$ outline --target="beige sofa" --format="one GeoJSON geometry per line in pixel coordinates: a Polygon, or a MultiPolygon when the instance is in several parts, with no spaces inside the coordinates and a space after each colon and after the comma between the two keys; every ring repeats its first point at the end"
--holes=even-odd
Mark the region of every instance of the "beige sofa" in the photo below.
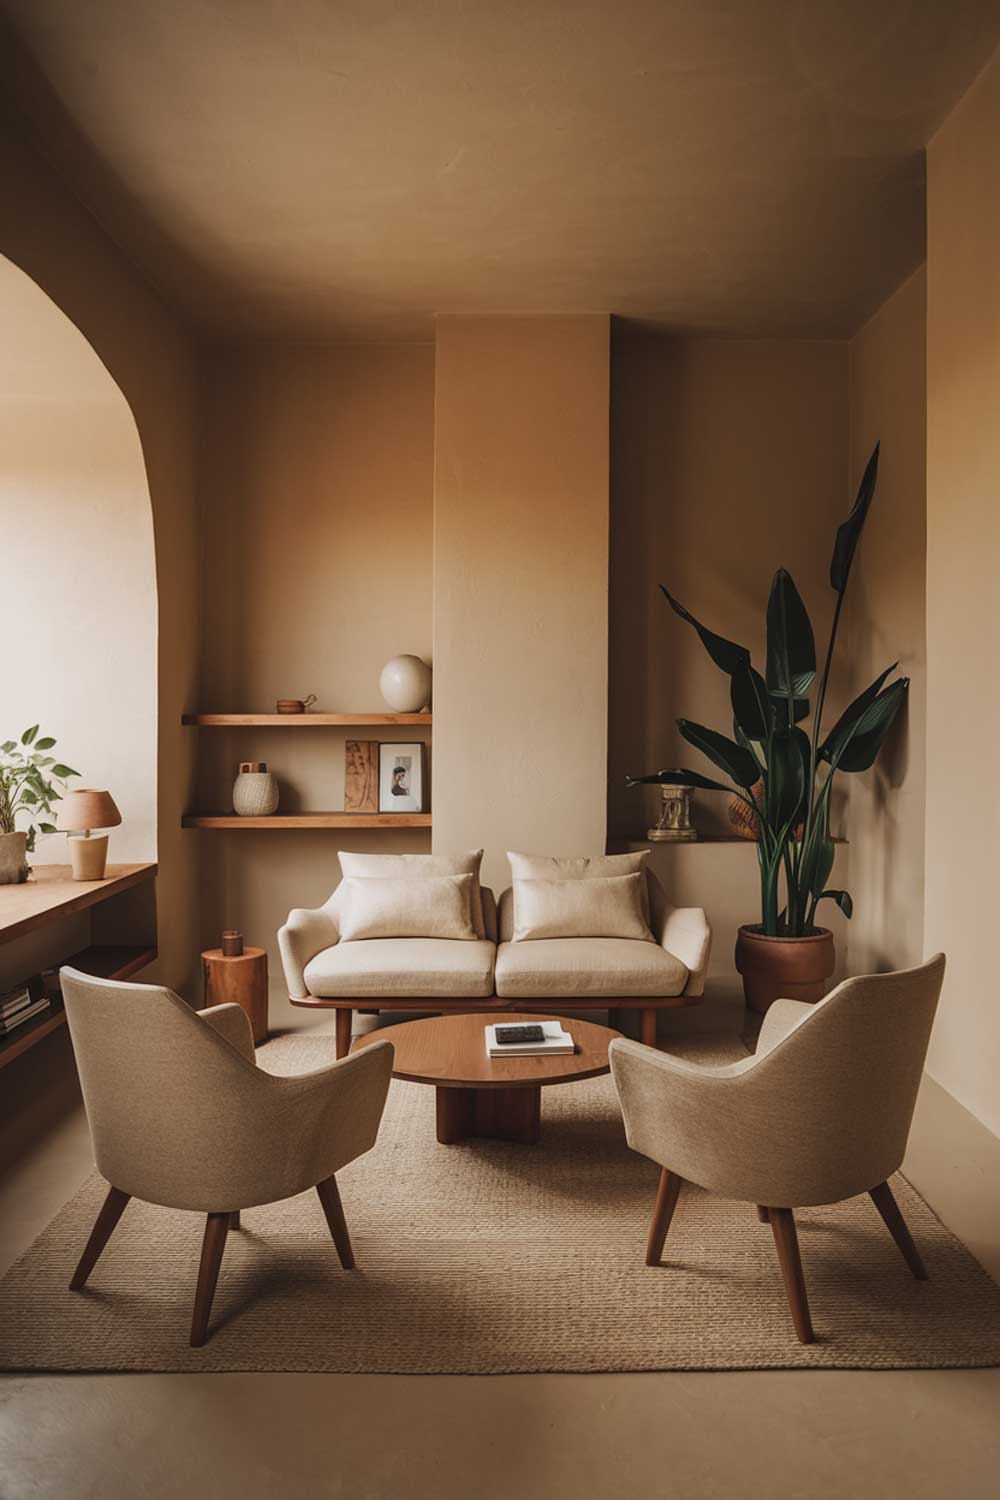
{"type": "Polygon", "coordinates": [[[482,887],[485,938],[475,941],[414,937],[381,938],[340,943],[337,889],[320,909],[294,909],[277,935],[290,1001],[297,1006],[329,1008],[336,1010],[337,1055],[342,1057],[349,1050],[353,1011],[538,1011],[598,1008],[639,1010],[642,1041],[654,1044],[657,1010],[698,1003],[703,994],[712,934],[703,910],[671,908],[658,881],[646,871],[653,942],[619,938],[560,938],[513,942],[513,892],[506,890],[497,907],[492,890],[482,887]]]}

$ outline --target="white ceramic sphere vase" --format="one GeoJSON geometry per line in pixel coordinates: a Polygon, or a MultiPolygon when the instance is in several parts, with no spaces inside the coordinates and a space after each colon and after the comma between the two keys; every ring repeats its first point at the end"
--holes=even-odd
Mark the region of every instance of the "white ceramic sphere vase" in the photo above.
{"type": "Polygon", "coordinates": [[[432,673],[431,667],[417,656],[405,654],[390,659],[383,668],[380,677],[380,690],[385,701],[393,711],[401,713],[415,713],[420,711],[428,704],[431,695],[432,673]]]}

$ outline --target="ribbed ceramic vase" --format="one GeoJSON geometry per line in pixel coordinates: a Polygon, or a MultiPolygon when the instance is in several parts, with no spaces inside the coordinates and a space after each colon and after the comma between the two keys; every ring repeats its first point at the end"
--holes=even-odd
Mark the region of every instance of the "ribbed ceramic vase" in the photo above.
{"type": "Polygon", "coordinates": [[[268,772],[266,762],[246,762],[239,765],[239,772],[233,786],[233,809],[238,816],[253,817],[266,816],[276,812],[279,802],[278,784],[274,775],[268,772]]]}

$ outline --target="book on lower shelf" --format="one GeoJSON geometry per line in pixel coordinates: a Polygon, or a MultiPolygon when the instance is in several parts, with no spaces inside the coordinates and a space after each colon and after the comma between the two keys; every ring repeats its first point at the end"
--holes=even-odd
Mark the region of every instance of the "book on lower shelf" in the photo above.
{"type": "Polygon", "coordinates": [[[500,1023],[490,1024],[485,1027],[486,1054],[490,1059],[517,1056],[537,1056],[572,1055],[576,1051],[572,1035],[562,1027],[558,1021],[544,1021],[530,1024],[541,1026],[542,1040],[503,1043],[497,1040],[497,1033],[509,1030],[512,1025],[530,1023],[500,1023]]]}
{"type": "Polygon", "coordinates": [[[46,996],[36,1001],[32,1002],[6,1017],[0,1020],[0,1038],[8,1035],[28,1020],[35,1018],[51,1008],[51,1002],[46,996]]]}
{"type": "Polygon", "coordinates": [[[27,985],[22,985],[0,996],[0,1023],[7,1020],[31,1004],[31,996],[27,985]]]}

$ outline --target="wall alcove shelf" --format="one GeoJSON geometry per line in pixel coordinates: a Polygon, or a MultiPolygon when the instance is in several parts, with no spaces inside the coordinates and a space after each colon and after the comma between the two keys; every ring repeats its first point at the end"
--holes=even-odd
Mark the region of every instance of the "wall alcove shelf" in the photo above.
{"type": "Polygon", "coordinates": [[[295,814],[273,814],[259,817],[217,813],[187,814],[182,818],[184,828],[261,830],[320,829],[346,829],[359,830],[389,828],[429,828],[431,824],[431,813],[375,813],[308,812],[295,814]]]}
{"type": "MultiPolygon", "coordinates": [[[[107,877],[100,881],[73,881],[69,866],[34,866],[31,879],[22,884],[0,887],[0,945],[8,943],[60,920],[100,905],[154,879],[158,869],[155,863],[108,866],[107,877]]],[[[60,960],[58,965],[67,964],[94,976],[123,980],[141,971],[157,958],[155,940],[130,943],[94,943],[60,960]]],[[[0,1039],[0,1069],[67,1022],[64,1009],[54,1002],[52,1008],[0,1039]]]]}
{"type": "Polygon", "coordinates": [[[268,713],[262,714],[224,713],[184,714],[181,723],[186,726],[217,727],[278,727],[283,728],[352,727],[387,725],[410,726],[432,724],[431,712],[405,713],[380,712],[364,713],[318,713],[306,712],[301,714],[286,714],[268,713]]]}

